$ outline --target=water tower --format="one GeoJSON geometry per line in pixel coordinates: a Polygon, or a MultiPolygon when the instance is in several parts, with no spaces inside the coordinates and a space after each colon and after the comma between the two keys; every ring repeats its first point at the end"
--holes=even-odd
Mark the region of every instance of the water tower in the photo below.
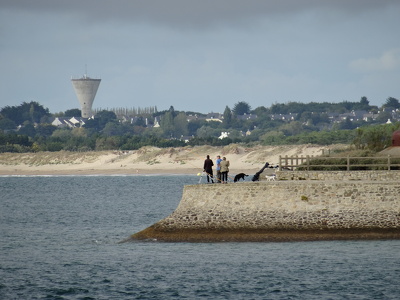
{"type": "Polygon", "coordinates": [[[78,79],[71,79],[74,89],[81,107],[81,117],[86,118],[92,117],[92,105],[98,89],[101,79],[94,79],[89,77],[85,74],[82,78],[78,79]]]}

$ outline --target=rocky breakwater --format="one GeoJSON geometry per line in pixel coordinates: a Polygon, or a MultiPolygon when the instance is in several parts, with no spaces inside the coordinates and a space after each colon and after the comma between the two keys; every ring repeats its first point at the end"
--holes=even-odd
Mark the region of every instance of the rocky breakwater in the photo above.
{"type": "Polygon", "coordinates": [[[248,182],[224,185],[220,184],[207,184],[185,186],[181,202],[175,211],[169,216],[146,229],[131,236],[126,241],[140,240],[179,241],[189,242],[254,241],[336,240],[341,239],[400,239],[400,183],[395,180],[388,181],[366,180],[361,181],[321,180],[282,180],[273,182],[248,182]]]}

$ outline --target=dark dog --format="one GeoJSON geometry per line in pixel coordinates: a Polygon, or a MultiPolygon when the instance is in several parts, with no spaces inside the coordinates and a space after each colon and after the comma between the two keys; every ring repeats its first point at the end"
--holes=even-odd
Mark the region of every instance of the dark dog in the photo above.
{"type": "Polygon", "coordinates": [[[240,179],[245,180],[244,176],[245,177],[246,176],[250,176],[244,173],[240,173],[238,174],[234,177],[234,182],[238,182],[240,179]]]}

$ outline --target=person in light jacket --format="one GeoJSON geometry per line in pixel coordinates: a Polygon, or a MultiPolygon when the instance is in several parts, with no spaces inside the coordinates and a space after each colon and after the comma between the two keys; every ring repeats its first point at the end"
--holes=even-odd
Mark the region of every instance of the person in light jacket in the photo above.
{"type": "Polygon", "coordinates": [[[228,180],[228,175],[230,163],[226,159],[226,157],[223,157],[222,161],[220,163],[221,178],[221,182],[226,184],[228,180]]]}

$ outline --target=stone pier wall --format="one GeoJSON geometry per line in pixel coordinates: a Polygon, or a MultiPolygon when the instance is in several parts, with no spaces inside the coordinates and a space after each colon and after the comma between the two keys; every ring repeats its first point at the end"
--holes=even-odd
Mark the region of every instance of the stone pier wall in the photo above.
{"type": "Polygon", "coordinates": [[[400,184],[393,182],[384,184],[376,182],[311,182],[307,183],[290,181],[280,181],[276,182],[245,183],[228,185],[194,185],[185,187],[182,199],[177,209],[168,217],[157,223],[157,227],[169,230],[173,229],[196,228],[202,229],[207,228],[230,229],[234,228],[259,229],[305,229],[344,228],[400,228],[400,184]]]}
{"type": "Polygon", "coordinates": [[[390,170],[378,171],[276,171],[277,178],[280,180],[322,180],[327,181],[331,180],[344,181],[352,180],[363,181],[380,181],[384,182],[389,181],[397,181],[400,185],[400,171],[394,170],[388,171],[390,170]]]}
{"type": "Polygon", "coordinates": [[[287,180],[233,183],[225,185],[219,184],[204,184],[185,186],[181,202],[175,211],[169,216],[153,225],[148,229],[131,237],[140,239],[145,238],[168,239],[168,235],[185,234],[175,240],[191,239],[199,233],[203,233],[198,241],[206,240],[207,234],[212,235],[214,240],[224,239],[232,233],[240,232],[240,237],[236,240],[267,240],[278,232],[289,232],[292,237],[301,236],[301,233],[308,232],[317,239],[321,239],[320,234],[337,232],[332,235],[332,239],[340,232],[351,232],[353,237],[367,238],[372,234],[382,232],[391,233],[380,237],[393,238],[400,238],[400,180],[351,180],[347,178],[342,180],[334,180],[326,176],[313,181],[311,177],[305,180],[287,180]],[[369,234],[357,236],[357,231],[369,234]],[[258,238],[253,239],[252,233],[256,233],[258,238]],[[215,237],[214,232],[222,233],[215,237]]]}

